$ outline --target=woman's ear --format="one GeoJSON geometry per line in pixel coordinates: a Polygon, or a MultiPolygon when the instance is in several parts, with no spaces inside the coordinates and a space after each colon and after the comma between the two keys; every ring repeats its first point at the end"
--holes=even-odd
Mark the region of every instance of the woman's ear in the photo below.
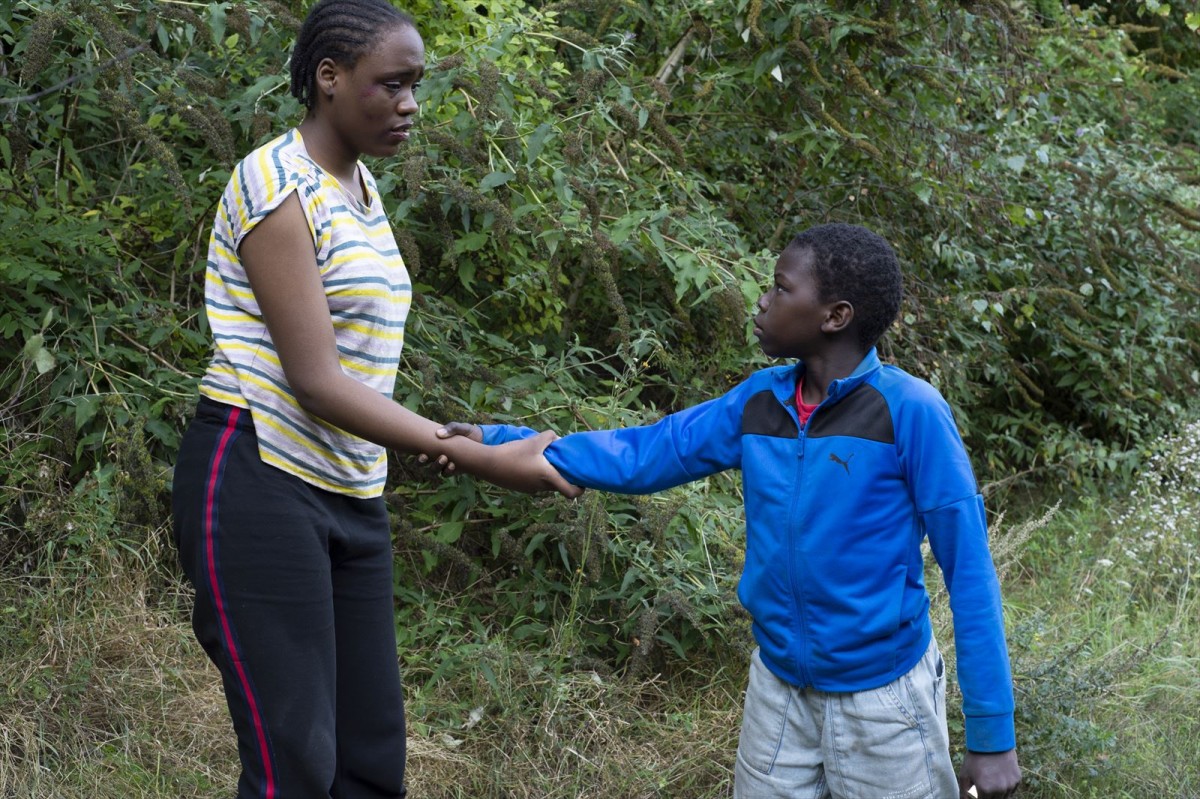
{"type": "Polygon", "coordinates": [[[828,306],[826,318],[821,327],[823,333],[838,333],[850,326],[854,318],[854,308],[848,301],[840,300],[828,306]]]}
{"type": "Polygon", "coordinates": [[[315,86],[319,94],[327,99],[331,97],[336,87],[339,74],[339,70],[333,59],[325,58],[317,65],[315,72],[315,86]]]}

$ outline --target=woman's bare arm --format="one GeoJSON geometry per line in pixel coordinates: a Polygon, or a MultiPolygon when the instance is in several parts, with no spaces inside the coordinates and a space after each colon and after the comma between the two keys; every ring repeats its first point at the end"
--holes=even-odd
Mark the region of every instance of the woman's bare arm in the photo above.
{"type": "Polygon", "coordinates": [[[305,218],[298,196],[294,193],[244,237],[238,252],[279,356],[287,381],[302,409],[350,433],[405,454],[423,453],[433,458],[446,457],[461,472],[468,472],[506,488],[529,492],[552,489],[572,498],[581,490],[567,483],[540,454],[556,436],[548,432],[534,438],[497,447],[486,447],[465,437],[437,438],[438,424],[383,396],[347,375],[340,366],[333,326],[305,218]]]}

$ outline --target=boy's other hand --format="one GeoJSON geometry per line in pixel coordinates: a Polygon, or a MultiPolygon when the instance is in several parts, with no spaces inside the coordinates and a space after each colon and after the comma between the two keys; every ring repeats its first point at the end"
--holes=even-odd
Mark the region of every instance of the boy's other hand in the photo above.
{"type": "Polygon", "coordinates": [[[482,430],[478,425],[461,422],[449,422],[436,432],[438,438],[445,439],[457,436],[464,436],[478,443],[482,443],[483,439],[482,430]]]}
{"type": "Polygon", "coordinates": [[[1021,777],[1015,748],[1006,752],[986,753],[967,752],[958,775],[960,791],[960,799],[970,799],[969,789],[974,785],[979,799],[1007,799],[1014,796],[1021,777]]]}
{"type": "MultiPolygon", "coordinates": [[[[477,425],[460,422],[451,422],[436,430],[437,438],[445,439],[457,436],[466,437],[477,443],[482,443],[483,438],[481,428],[477,425]]],[[[456,465],[450,461],[446,455],[442,455],[431,465],[443,476],[451,476],[455,473],[456,465]]],[[[420,454],[417,461],[423,465],[429,462],[429,454],[420,454]]]]}

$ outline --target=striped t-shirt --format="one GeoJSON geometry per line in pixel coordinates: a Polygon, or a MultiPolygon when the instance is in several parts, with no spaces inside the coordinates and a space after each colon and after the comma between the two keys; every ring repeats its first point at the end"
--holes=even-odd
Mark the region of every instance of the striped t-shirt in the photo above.
{"type": "Polygon", "coordinates": [[[394,239],[373,178],[360,163],[368,201],[365,206],[308,156],[298,130],[294,129],[251,153],[234,169],[216,214],[207,260],[205,306],[214,341],[214,355],[199,388],[205,397],[251,410],[262,460],[323,489],[360,498],[381,495],[386,477],[386,452],[382,446],[366,441],[310,415],[299,406],[286,380],[276,351],[239,258],[238,248],[246,235],[295,190],[303,206],[334,328],[341,366],[345,373],[390,398],[393,392],[411,297],[410,279],[394,239]]]}

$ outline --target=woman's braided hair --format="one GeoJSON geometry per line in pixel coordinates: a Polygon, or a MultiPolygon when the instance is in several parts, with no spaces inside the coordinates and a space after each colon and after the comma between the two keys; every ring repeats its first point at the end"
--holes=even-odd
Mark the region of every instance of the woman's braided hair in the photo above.
{"type": "Polygon", "coordinates": [[[351,67],[386,32],[399,25],[417,28],[412,17],[389,4],[386,0],[320,0],[309,12],[300,30],[292,53],[290,69],[291,76],[290,93],[310,111],[315,103],[317,66],[327,58],[338,64],[351,67]]]}

